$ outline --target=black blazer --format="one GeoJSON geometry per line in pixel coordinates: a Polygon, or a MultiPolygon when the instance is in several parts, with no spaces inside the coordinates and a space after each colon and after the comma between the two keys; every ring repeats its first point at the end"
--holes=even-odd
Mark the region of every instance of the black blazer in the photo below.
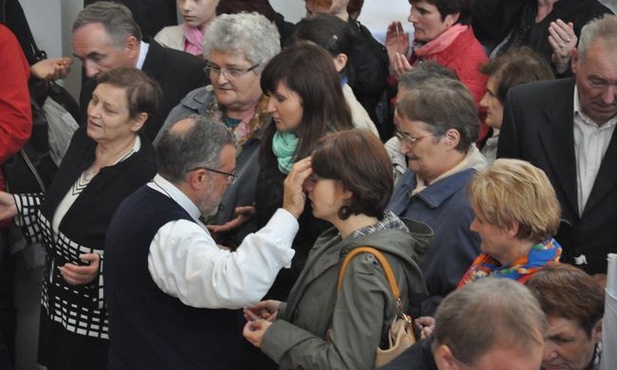
{"type": "Polygon", "coordinates": [[[562,225],[556,238],[564,246],[563,262],[573,263],[573,258],[581,253],[586,256],[588,264],[580,266],[589,273],[607,273],[607,253],[617,252],[617,181],[617,135],[613,135],[602,163],[586,206],[580,218],[578,209],[577,192],[576,164],[574,148],[573,115],[574,78],[559,80],[535,82],[514,87],[510,90],[506,98],[503,123],[501,128],[497,156],[523,159],[544,170],[552,183],[562,208],[562,225]]]}
{"type": "MultiPolygon", "coordinates": [[[[204,71],[205,62],[197,57],[184,52],[164,47],[149,37],[144,40],[149,46],[142,70],[151,78],[159,83],[163,91],[163,99],[157,114],[148,120],[144,129],[147,137],[153,140],[173,107],[177,105],[187,93],[199,87],[209,84],[209,79],[204,71]]],[[[87,107],[97,83],[92,79],[88,79],[81,90],[80,99],[82,122],[86,122],[87,107]]]]}

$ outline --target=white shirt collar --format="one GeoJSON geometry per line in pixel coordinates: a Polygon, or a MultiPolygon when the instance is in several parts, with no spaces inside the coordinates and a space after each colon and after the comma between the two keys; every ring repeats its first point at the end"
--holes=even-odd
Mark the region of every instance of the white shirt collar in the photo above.
{"type": "Polygon", "coordinates": [[[187,211],[192,218],[200,224],[199,219],[201,215],[200,211],[198,208],[190,198],[173,184],[157,173],[152,182],[148,183],[148,186],[171,198],[177,203],[185,210],[187,211]]]}
{"type": "Polygon", "coordinates": [[[136,68],[142,70],[145,59],[149,49],[149,45],[150,44],[146,43],[142,40],[140,43],[140,49],[139,56],[137,61],[136,68]]]}

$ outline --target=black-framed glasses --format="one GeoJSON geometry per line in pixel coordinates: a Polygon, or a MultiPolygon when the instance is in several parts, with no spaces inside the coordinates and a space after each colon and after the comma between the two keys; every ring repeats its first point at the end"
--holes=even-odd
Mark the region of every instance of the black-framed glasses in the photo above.
{"type": "Polygon", "coordinates": [[[206,66],[203,70],[207,73],[213,73],[218,76],[218,75],[222,74],[225,79],[234,79],[239,78],[250,72],[255,70],[261,64],[256,64],[249,68],[244,69],[240,68],[233,67],[229,68],[221,68],[209,61],[206,61],[206,66]]]}
{"type": "Polygon", "coordinates": [[[231,173],[214,169],[208,167],[200,166],[201,167],[196,167],[191,169],[186,172],[190,172],[202,169],[223,175],[227,176],[228,178],[228,182],[230,185],[233,184],[237,176],[235,173],[231,173]]]}
{"type": "Polygon", "coordinates": [[[395,135],[402,143],[406,143],[407,145],[412,146],[416,144],[419,141],[425,138],[430,137],[435,135],[433,134],[429,134],[422,136],[417,137],[413,136],[408,133],[398,131],[395,135]]]}

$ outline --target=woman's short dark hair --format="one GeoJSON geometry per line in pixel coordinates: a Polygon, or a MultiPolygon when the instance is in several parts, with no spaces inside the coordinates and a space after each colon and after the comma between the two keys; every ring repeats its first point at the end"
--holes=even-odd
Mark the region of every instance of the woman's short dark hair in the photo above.
{"type": "MultiPolygon", "coordinates": [[[[309,156],[317,139],[329,132],[352,128],[351,113],[343,94],[339,76],[335,68],[330,55],[322,48],[318,46],[305,43],[292,46],[285,49],[271,60],[262,72],[261,83],[261,89],[268,95],[276,91],[278,84],[283,83],[286,87],[299,95],[303,111],[301,121],[295,133],[299,140],[295,155],[295,160],[309,156]]],[[[272,151],[272,139],[276,131],[275,124],[269,124],[265,130],[261,153],[262,160],[271,155],[272,151]]]]}
{"type": "Polygon", "coordinates": [[[147,113],[149,118],[156,114],[162,99],[163,93],[158,83],[150,78],[144,73],[138,69],[133,67],[120,67],[102,73],[97,76],[98,85],[104,83],[117,87],[126,89],[127,104],[129,109],[129,117],[134,118],[140,113],[147,113]]]}
{"type": "Polygon", "coordinates": [[[303,41],[309,41],[324,48],[330,53],[333,58],[342,53],[348,57],[348,62],[346,68],[350,65],[349,60],[353,51],[354,37],[351,27],[344,21],[335,15],[327,14],[318,14],[312,17],[302,19],[297,25],[292,40],[294,44],[303,41]]]}
{"type": "Polygon", "coordinates": [[[591,338],[593,327],[603,318],[605,303],[605,297],[602,287],[592,277],[582,270],[571,265],[562,264],[551,266],[541,269],[530,278],[526,285],[537,298],[544,313],[549,317],[562,318],[573,321],[591,338]]]}
{"type": "MultiPolygon", "coordinates": [[[[426,2],[437,7],[438,10],[441,16],[442,22],[447,15],[454,14],[459,14],[458,24],[469,24],[471,21],[471,9],[473,0],[426,0],[426,2]]],[[[422,0],[409,0],[410,5],[416,4],[422,0]]]]}
{"type": "Polygon", "coordinates": [[[311,162],[313,173],[324,178],[339,180],[345,189],[354,193],[345,206],[347,208],[339,210],[339,217],[344,220],[353,214],[362,214],[381,219],[393,189],[393,174],[390,160],[382,142],[373,134],[367,130],[353,129],[336,132],[323,137],[318,141],[313,152],[311,162]]]}
{"type": "Polygon", "coordinates": [[[522,48],[510,51],[502,55],[490,60],[480,68],[481,73],[494,78],[497,82],[496,96],[503,105],[508,90],[512,87],[521,84],[534,81],[554,79],[554,74],[550,65],[545,59],[528,47],[522,47],[522,48]]]}

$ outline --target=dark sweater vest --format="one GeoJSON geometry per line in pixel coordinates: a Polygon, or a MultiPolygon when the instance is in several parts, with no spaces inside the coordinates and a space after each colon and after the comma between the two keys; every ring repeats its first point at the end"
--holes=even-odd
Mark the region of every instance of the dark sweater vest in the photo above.
{"type": "Polygon", "coordinates": [[[240,310],[210,309],[199,309],[185,305],[178,299],[166,294],[159,289],[150,276],[147,259],[150,245],[159,228],[171,221],[182,219],[192,220],[189,214],[173,200],[148,186],[143,186],[125,200],[118,209],[109,227],[106,243],[104,275],[105,283],[105,294],[108,306],[110,337],[111,343],[108,366],[108,370],[131,369],[166,370],[213,369],[222,370],[239,368],[242,339],[242,319],[240,310]]]}

